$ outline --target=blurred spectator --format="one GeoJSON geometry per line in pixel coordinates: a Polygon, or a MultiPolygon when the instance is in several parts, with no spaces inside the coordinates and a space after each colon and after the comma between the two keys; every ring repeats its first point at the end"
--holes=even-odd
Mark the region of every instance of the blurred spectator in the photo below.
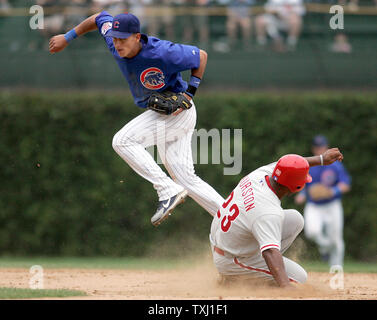
{"type": "Polygon", "coordinates": [[[37,0],[37,4],[43,7],[44,11],[44,18],[45,32],[50,34],[54,34],[60,30],[64,30],[72,24],[76,25],[77,21],[80,21],[80,18],[85,17],[90,13],[89,10],[92,0],[37,0]]]}
{"type": "Polygon", "coordinates": [[[347,36],[343,33],[339,33],[334,37],[334,41],[332,45],[331,46],[330,50],[334,52],[341,53],[351,53],[352,51],[352,47],[348,40],[347,36]]]}
{"type": "MultiPolygon", "coordinates": [[[[8,0],[0,0],[0,30],[5,30],[5,25],[6,27],[7,22],[11,17],[6,15],[10,14],[11,7],[8,2],[8,0]],[[4,14],[4,16],[1,15],[4,14]]],[[[10,39],[6,40],[8,46],[11,51],[16,51],[20,49],[21,45],[15,37],[10,37],[10,39]]],[[[0,39],[0,40],[4,40],[5,39],[0,39]]]]}
{"type": "Polygon", "coordinates": [[[243,46],[245,50],[249,50],[251,46],[251,33],[252,25],[251,14],[251,10],[250,6],[254,4],[254,0],[232,0],[229,5],[227,9],[227,21],[226,26],[228,38],[229,45],[232,49],[236,44],[238,27],[240,28],[242,35],[242,40],[243,46]]]}
{"type": "MultiPolygon", "coordinates": [[[[145,7],[151,4],[152,0],[128,0],[126,1],[127,5],[127,9],[126,11],[131,13],[138,17],[141,23],[141,30],[143,33],[147,33],[148,19],[146,15],[146,11],[145,7]]],[[[117,14],[121,13],[122,12],[118,12],[117,14]]]]}
{"type": "MultiPolygon", "coordinates": [[[[328,262],[330,266],[338,265],[343,267],[344,251],[343,228],[343,209],[341,199],[343,194],[350,191],[351,179],[347,171],[341,163],[337,161],[332,164],[327,166],[316,166],[310,168],[309,173],[312,177],[312,182],[307,184],[305,187],[295,198],[296,204],[302,204],[306,201],[304,212],[305,225],[304,230],[306,238],[313,240],[318,246],[322,259],[328,262]]],[[[313,155],[321,155],[327,150],[329,145],[327,138],[321,135],[313,137],[312,148],[313,155]]]]}
{"type": "Polygon", "coordinates": [[[89,15],[90,15],[90,8],[92,4],[92,0],[67,0],[66,2],[65,0],[66,9],[64,10],[65,16],[64,27],[65,31],[72,28],[78,24],[83,20],[89,15]]]}
{"type": "Polygon", "coordinates": [[[192,12],[191,8],[200,9],[208,6],[210,0],[184,0],[184,5],[188,7],[187,14],[182,18],[184,27],[183,34],[183,43],[193,43],[194,33],[198,31],[199,39],[199,46],[204,50],[208,48],[209,42],[209,19],[204,10],[197,10],[194,12],[192,12]]]}
{"type": "MultiPolygon", "coordinates": [[[[352,51],[352,47],[348,40],[348,37],[343,33],[339,33],[335,35],[334,40],[330,48],[330,51],[338,53],[351,53],[352,51]]],[[[348,6],[347,4],[347,0],[338,0],[338,4],[344,7],[347,6],[349,10],[353,11],[357,11],[358,9],[358,1],[360,0],[349,0],[348,6]]]]}
{"type": "Polygon", "coordinates": [[[350,0],[348,4],[347,5],[347,0],[339,0],[338,3],[338,4],[343,6],[345,7],[347,6],[350,11],[357,11],[358,9],[358,2],[360,1],[356,0],[350,0]]]}
{"type": "MultiPolygon", "coordinates": [[[[49,38],[53,35],[65,32],[65,18],[64,11],[65,5],[67,1],[61,0],[36,0],[34,4],[41,6],[43,9],[44,16],[43,21],[43,29],[36,29],[43,37],[29,37],[27,47],[31,51],[39,49],[48,50],[49,43],[45,38],[49,38]]],[[[11,46],[13,50],[17,51],[18,49],[15,41],[12,46],[11,46]]]]}
{"type": "MultiPolygon", "coordinates": [[[[45,38],[49,38],[53,35],[57,34],[64,33],[69,29],[76,25],[90,14],[90,9],[92,2],[92,0],[37,0],[35,4],[42,6],[44,10],[44,29],[38,29],[45,38]]],[[[48,41],[47,43],[44,38],[40,40],[31,40],[28,46],[29,50],[33,50],[39,47],[44,47],[44,49],[48,49],[48,41]]],[[[94,2],[99,0],[93,0],[94,2]]]]}
{"type": "Polygon", "coordinates": [[[7,13],[9,11],[10,7],[9,2],[8,4],[8,0],[0,0],[0,12],[1,12],[7,13]]]}
{"type": "Polygon", "coordinates": [[[44,14],[44,27],[41,31],[46,37],[50,37],[54,34],[58,34],[64,30],[64,15],[62,11],[57,10],[54,13],[54,8],[58,6],[62,6],[64,1],[60,0],[37,0],[37,5],[43,6],[44,14]]]}
{"type": "Polygon", "coordinates": [[[173,2],[172,0],[152,0],[150,5],[146,6],[147,28],[147,34],[151,36],[160,37],[161,31],[164,33],[164,37],[168,40],[173,41],[175,37],[174,29],[174,18],[175,20],[174,10],[172,6],[173,2]]]}
{"type": "Polygon", "coordinates": [[[126,1],[124,0],[90,0],[92,1],[92,5],[91,10],[93,13],[100,12],[104,10],[108,11],[111,15],[116,15],[125,11],[126,5],[126,1]]]}
{"type": "Polygon", "coordinates": [[[273,39],[274,49],[277,51],[284,51],[287,49],[295,49],[302,26],[302,17],[305,13],[305,9],[302,0],[268,0],[265,6],[266,13],[257,16],[256,23],[257,43],[263,46],[267,43],[266,33],[273,39]],[[281,32],[287,33],[286,48],[281,33],[281,32]]]}
{"type": "Polygon", "coordinates": [[[44,28],[39,30],[45,37],[50,38],[52,35],[61,33],[65,31],[65,27],[64,24],[65,20],[64,13],[62,8],[64,8],[65,1],[61,0],[37,0],[35,4],[42,6],[44,10],[44,28]]]}

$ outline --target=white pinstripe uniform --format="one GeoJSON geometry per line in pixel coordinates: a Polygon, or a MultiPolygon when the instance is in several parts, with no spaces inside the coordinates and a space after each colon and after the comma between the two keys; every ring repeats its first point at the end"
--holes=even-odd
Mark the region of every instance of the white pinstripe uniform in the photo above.
{"type": "MultiPolygon", "coordinates": [[[[274,163],[255,170],[243,178],[225,201],[211,225],[210,240],[213,251],[213,260],[220,274],[227,275],[249,275],[253,277],[260,277],[272,280],[272,276],[262,255],[263,251],[274,247],[284,253],[303,229],[304,221],[300,213],[291,209],[286,210],[282,209],[280,200],[269,184],[267,177],[271,175],[276,163],[274,163]]],[[[302,283],[306,281],[307,275],[303,268],[290,259],[283,257],[286,272],[290,281],[302,283]]]]}
{"type": "Polygon", "coordinates": [[[153,111],[147,110],[124,126],[113,138],[113,148],[130,166],[138,174],[152,183],[157,192],[160,201],[168,199],[185,189],[188,191],[188,195],[214,217],[219,207],[224,200],[214,189],[195,174],[192,156],[191,141],[196,122],[196,111],[194,103],[191,108],[182,112],[176,116],[172,115],[163,115],[153,111]],[[145,148],[156,144],[161,159],[170,176],[166,175],[150,154],[145,148]]]}
{"type": "MultiPolygon", "coordinates": [[[[193,199],[213,216],[224,199],[210,186],[195,174],[191,148],[191,140],[196,121],[196,112],[194,102],[193,106],[177,115],[164,115],[151,110],[147,110],[124,126],[113,138],[113,148],[132,169],[145,179],[151,182],[156,190],[161,206],[151,220],[153,225],[158,225],[164,211],[169,214],[169,205],[174,209],[174,201],[179,201],[184,195],[186,190],[193,199]],[[145,148],[157,145],[158,152],[170,176],[166,175],[145,148]],[[173,204],[161,202],[175,197],[173,204]]],[[[182,78],[181,72],[200,68],[200,49],[194,46],[178,44],[141,34],[140,39],[141,48],[137,55],[131,58],[124,58],[120,56],[114,45],[113,37],[122,37],[125,33],[128,37],[133,33],[140,33],[140,23],[137,17],[127,13],[118,15],[114,17],[104,10],[95,19],[99,31],[128,83],[136,105],[142,108],[148,108],[148,100],[152,92],[160,90],[166,90],[178,93],[187,91],[188,85],[182,78]]]]}

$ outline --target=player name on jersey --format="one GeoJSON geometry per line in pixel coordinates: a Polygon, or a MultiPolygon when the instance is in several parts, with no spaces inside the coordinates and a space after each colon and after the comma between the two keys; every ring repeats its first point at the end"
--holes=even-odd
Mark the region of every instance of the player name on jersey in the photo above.
{"type": "Polygon", "coordinates": [[[243,202],[243,203],[245,207],[245,211],[247,212],[252,209],[255,208],[255,204],[254,199],[255,201],[253,189],[251,185],[252,185],[250,181],[248,176],[246,176],[240,181],[239,185],[238,185],[242,192],[243,202]]]}

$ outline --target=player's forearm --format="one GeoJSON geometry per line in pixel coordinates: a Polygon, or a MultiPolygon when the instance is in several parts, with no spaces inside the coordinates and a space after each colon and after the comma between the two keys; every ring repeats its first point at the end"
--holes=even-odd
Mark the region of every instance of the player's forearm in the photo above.
{"type": "Polygon", "coordinates": [[[77,36],[80,36],[97,29],[96,20],[95,22],[96,17],[101,13],[97,13],[89,17],[83,21],[78,25],[74,28],[76,32],[77,36]]]}
{"type": "Polygon", "coordinates": [[[89,17],[82,22],[74,28],[69,31],[65,34],[60,34],[52,37],[49,42],[49,51],[53,54],[61,51],[68,46],[69,42],[77,37],[94,30],[98,28],[97,27],[95,20],[99,13],[98,13],[89,17]]]}
{"type": "Polygon", "coordinates": [[[280,287],[286,287],[290,285],[289,279],[286,273],[284,265],[283,258],[279,250],[275,249],[271,248],[273,249],[268,249],[264,251],[263,251],[262,255],[265,260],[268,267],[272,275],[277,283],[280,287]]]}
{"type": "Polygon", "coordinates": [[[340,189],[341,193],[345,193],[349,192],[351,188],[350,185],[343,182],[339,182],[337,185],[338,188],[340,189]]]}
{"type": "Polygon", "coordinates": [[[321,160],[320,156],[313,156],[311,157],[305,157],[305,158],[308,162],[310,167],[315,166],[321,165],[321,160]]]}
{"type": "Polygon", "coordinates": [[[202,79],[206,68],[207,60],[207,54],[204,50],[200,50],[200,63],[198,68],[196,69],[192,69],[191,74],[196,77],[200,79],[202,79]]]}
{"type": "Polygon", "coordinates": [[[341,152],[340,152],[338,148],[331,148],[324,152],[322,155],[309,157],[305,157],[305,158],[308,162],[310,167],[314,166],[323,165],[327,165],[331,164],[336,161],[341,161],[343,160],[343,156],[341,152]]]}
{"type": "Polygon", "coordinates": [[[203,77],[207,62],[207,54],[204,50],[200,50],[200,60],[199,67],[196,69],[192,69],[191,71],[191,75],[190,80],[188,84],[188,87],[185,93],[186,98],[190,100],[193,98],[200,84],[201,80],[203,77]]]}

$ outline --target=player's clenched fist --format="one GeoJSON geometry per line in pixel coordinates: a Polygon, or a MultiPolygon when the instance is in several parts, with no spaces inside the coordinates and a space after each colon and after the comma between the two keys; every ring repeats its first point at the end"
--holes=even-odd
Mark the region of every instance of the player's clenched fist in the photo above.
{"type": "Polygon", "coordinates": [[[49,51],[50,53],[54,53],[62,51],[68,44],[68,43],[63,33],[52,37],[49,42],[49,51]]]}
{"type": "Polygon", "coordinates": [[[332,164],[333,162],[337,161],[341,161],[343,160],[343,156],[339,149],[337,148],[331,148],[324,152],[322,156],[323,156],[323,164],[326,165],[332,164]]]}

